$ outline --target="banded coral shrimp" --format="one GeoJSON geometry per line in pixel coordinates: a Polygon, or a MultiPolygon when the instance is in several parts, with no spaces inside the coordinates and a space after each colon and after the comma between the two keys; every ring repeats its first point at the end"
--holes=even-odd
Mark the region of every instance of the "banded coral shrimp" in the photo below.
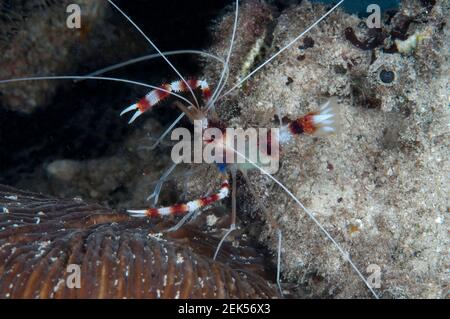
{"type": "MultiPolygon", "coordinates": [[[[202,89],[204,98],[207,98],[206,111],[215,107],[214,103],[224,96],[229,94],[284,51],[295,43],[336,9],[344,1],[341,1],[332,8],[303,32],[229,89],[221,95],[228,78],[228,64],[232,51],[237,22],[239,3],[236,1],[236,17],[229,51],[215,91],[211,92],[206,82],[202,80],[187,80],[172,66],[164,53],[159,50],[145,34],[113,1],[109,1],[119,12],[123,14],[157,51],[160,56],[170,64],[181,80],[161,87],[157,87],[134,81],[109,77],[104,77],[92,75],[80,76],[31,77],[18,79],[2,80],[0,83],[8,83],[27,80],[50,79],[91,79],[116,81],[145,86],[154,90],[145,98],[127,108],[122,112],[136,111],[129,122],[133,121],[161,99],[171,95],[179,98],[188,105],[177,104],[183,112],[178,119],[187,114],[193,119],[206,119],[198,109],[199,105],[196,95],[193,91],[198,87],[202,89]],[[174,91],[186,91],[192,95],[195,104],[182,95],[172,92],[174,91]]],[[[160,209],[152,208],[145,210],[132,210],[131,213],[137,216],[146,216],[167,215],[173,213],[190,213],[181,220],[181,224],[200,208],[228,197],[230,186],[227,176],[223,176],[224,179],[220,191],[216,194],[183,204],[160,209]]],[[[284,133],[286,138],[303,133],[315,133],[319,131],[326,133],[333,130],[331,119],[331,110],[328,103],[325,103],[320,113],[312,113],[291,122],[285,128],[284,133]]],[[[246,158],[252,165],[275,182],[279,186],[295,201],[320,228],[333,243],[376,297],[377,295],[345,251],[341,247],[314,217],[314,216],[288,188],[256,163],[246,158]]],[[[231,169],[232,181],[232,220],[235,220],[236,212],[236,184],[235,171],[231,169]]],[[[158,196],[162,183],[172,170],[173,165],[163,176],[154,193],[154,205],[158,200],[158,196]]],[[[235,225],[233,221],[231,226],[222,238],[222,243],[226,238],[234,229],[235,225]]],[[[161,137],[158,142],[165,136],[176,123],[176,121],[161,137]]],[[[245,158],[244,154],[232,149],[230,150],[245,158]]],[[[281,231],[278,243],[281,245],[281,231]]],[[[278,266],[281,261],[278,257],[278,266]]],[[[219,244],[216,255],[220,247],[219,244]]],[[[181,51],[178,53],[187,53],[181,51]]]]}

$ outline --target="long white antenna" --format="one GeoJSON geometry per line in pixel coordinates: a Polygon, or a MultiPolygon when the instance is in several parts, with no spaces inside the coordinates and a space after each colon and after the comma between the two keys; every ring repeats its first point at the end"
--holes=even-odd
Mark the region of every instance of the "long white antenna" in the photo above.
{"type": "Polygon", "coordinates": [[[184,78],[174,66],[167,58],[151,40],[137,25],[130,17],[115,4],[112,0],[108,0],[108,2],[118,10],[143,36],[152,46],[170,66],[176,73],[180,78],[186,85],[191,93],[194,99],[197,106],[198,107],[200,106],[199,105],[196,97],[192,89],[184,78]]]}
{"type": "MultiPolygon", "coordinates": [[[[144,61],[150,60],[162,56],[158,53],[153,54],[145,55],[136,58],[130,59],[126,61],[120,63],[114,64],[109,66],[92,72],[85,75],[89,76],[93,76],[103,74],[110,71],[114,70],[133,64],[144,61]]],[[[221,63],[225,66],[225,61],[217,56],[210,53],[196,50],[176,50],[172,51],[168,51],[162,52],[165,56],[185,54],[193,54],[202,55],[214,59],[221,63]]]]}
{"type": "Polygon", "coordinates": [[[336,247],[344,258],[344,259],[348,261],[351,266],[357,274],[369,289],[376,299],[380,299],[379,298],[376,292],[375,292],[370,284],[350,258],[349,253],[344,250],[340,245],[323,226],[314,216],[311,211],[305,207],[302,203],[286,186],[273,176],[264,169],[246,157],[246,156],[235,149],[233,147],[229,146],[235,153],[247,161],[252,165],[258,169],[264,174],[266,175],[282,188],[302,209],[307,214],[326,236],[336,247]]]}
{"type": "Polygon", "coordinates": [[[226,84],[227,84],[228,76],[227,76],[225,81],[222,87],[222,82],[224,78],[225,74],[229,68],[229,62],[232,52],[236,33],[239,14],[239,2],[240,1],[236,0],[235,17],[230,44],[227,56],[224,67],[222,71],[220,79],[217,85],[212,97],[208,103],[207,110],[208,110],[213,106],[215,101],[217,100],[217,96],[221,93],[226,84]]]}
{"type": "Polygon", "coordinates": [[[280,229],[278,229],[277,232],[278,238],[277,257],[277,269],[276,280],[279,291],[281,295],[282,297],[283,295],[283,290],[282,290],[280,277],[281,271],[281,250],[282,238],[282,234],[280,229]]]}
{"type": "Polygon", "coordinates": [[[84,79],[101,80],[119,82],[142,86],[162,91],[177,97],[188,103],[189,105],[194,106],[191,102],[182,96],[178,94],[166,90],[159,87],[140,82],[125,79],[110,77],[88,76],[43,76],[41,77],[27,77],[10,79],[4,80],[0,80],[0,84],[28,81],[43,80],[86,80],[84,79]]]}
{"type": "MultiPolygon", "coordinates": [[[[104,68],[97,70],[86,75],[87,77],[96,76],[114,70],[136,63],[152,59],[158,57],[162,56],[158,53],[146,55],[125,61],[120,63],[114,64],[104,68]]],[[[215,60],[219,62],[223,65],[227,75],[228,75],[228,67],[225,61],[221,58],[217,56],[210,53],[196,50],[176,50],[172,51],[167,51],[162,53],[167,56],[171,55],[188,54],[193,54],[202,55],[210,58],[215,60]]],[[[172,129],[185,115],[185,113],[181,113],[179,116],[171,125],[157,140],[149,149],[155,149],[158,145],[172,129]]],[[[191,105],[193,103],[188,103],[191,105]]]]}
{"type": "Polygon", "coordinates": [[[345,1],[341,0],[340,2],[330,9],[330,10],[317,20],[310,26],[294,39],[264,62],[249,74],[241,80],[217,99],[218,100],[223,97],[227,95],[237,88],[244,82],[249,79],[252,75],[259,71],[262,68],[269,63],[274,59],[280,54],[290,47],[313,28],[323,20],[337,8],[345,1]]]}

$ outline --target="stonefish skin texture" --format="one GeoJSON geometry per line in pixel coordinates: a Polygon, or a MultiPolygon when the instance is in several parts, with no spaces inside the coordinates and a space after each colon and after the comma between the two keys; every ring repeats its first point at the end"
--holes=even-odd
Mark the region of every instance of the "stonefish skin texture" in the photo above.
{"type": "MultiPolygon", "coordinates": [[[[268,65],[240,89],[217,105],[218,112],[233,125],[244,127],[276,127],[275,114],[292,119],[315,109],[330,96],[340,97],[340,134],[326,138],[301,137],[281,150],[281,169],[275,176],[295,194],[343,247],[365,276],[369,277],[376,268],[380,270],[380,285],[376,292],[383,298],[442,298],[446,295],[448,280],[445,261],[448,251],[446,214],[448,210],[445,181],[449,167],[448,162],[448,64],[444,57],[448,49],[448,6],[439,1],[435,6],[426,7],[419,1],[407,1],[389,22],[382,17],[384,39],[372,48],[363,50],[347,39],[344,31],[350,26],[360,41],[374,36],[361,19],[338,10],[296,44],[268,65]],[[418,34],[422,35],[411,50],[387,53],[395,41],[407,41],[418,34]],[[393,31],[404,32],[397,39],[393,31]],[[404,27],[407,19],[414,21],[404,27]]],[[[256,171],[250,174],[250,180],[256,190],[253,194],[240,186],[239,215],[247,219],[257,208],[256,196],[265,204],[265,212],[260,213],[265,221],[260,240],[276,251],[276,229],[280,228],[283,234],[282,264],[284,279],[301,287],[303,297],[371,297],[370,292],[332,244],[309,218],[284,192],[265,176],[256,171]]],[[[265,26],[272,43],[263,55],[267,57],[285,45],[326,11],[325,7],[304,1],[300,5],[289,8],[265,26]]],[[[251,34],[255,43],[261,38],[239,27],[236,44],[238,52],[246,52],[239,44],[248,43],[242,39],[251,34]]],[[[211,51],[225,53],[230,37],[230,32],[220,32],[222,38],[211,51]]],[[[231,80],[237,80],[245,54],[233,59],[231,80]]],[[[218,30],[231,30],[231,14],[218,25],[218,30]]],[[[191,179],[191,185],[204,185],[203,175],[191,179]]],[[[239,25],[244,26],[248,18],[244,4],[239,25]]],[[[254,48],[247,46],[247,53],[254,48]]]]}

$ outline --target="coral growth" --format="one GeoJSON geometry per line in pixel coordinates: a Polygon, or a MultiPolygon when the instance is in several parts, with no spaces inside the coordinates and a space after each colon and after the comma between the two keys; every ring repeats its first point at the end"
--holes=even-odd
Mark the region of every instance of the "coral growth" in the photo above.
{"type": "MultiPolygon", "coordinates": [[[[369,265],[377,265],[381,271],[381,286],[377,290],[380,296],[390,298],[436,298],[446,296],[447,218],[446,181],[448,169],[448,63],[445,59],[448,49],[448,5],[439,1],[404,1],[399,11],[384,15],[380,29],[369,29],[362,18],[337,10],[305,37],[273,61],[240,88],[224,98],[216,105],[218,114],[229,126],[250,127],[275,127],[285,118],[292,119],[315,109],[330,96],[339,96],[342,122],[339,135],[327,138],[299,138],[281,151],[281,169],[275,176],[292,191],[347,251],[366,277],[371,274],[369,265]]],[[[255,237],[275,253],[277,227],[283,234],[282,263],[283,281],[295,286],[299,297],[369,297],[369,291],[335,248],[306,214],[266,177],[256,171],[250,173],[250,184],[239,178],[238,195],[239,230],[230,236],[234,246],[239,246],[244,237],[255,237]]],[[[149,135],[156,136],[162,127],[154,118],[142,117],[136,124],[133,135],[116,145],[114,154],[88,160],[58,160],[38,167],[33,175],[15,180],[15,185],[67,197],[80,196],[123,208],[141,208],[150,205],[145,201],[155,181],[168,166],[170,150],[148,151],[138,149],[149,135]]],[[[304,1],[279,13],[264,1],[251,0],[242,2],[229,82],[234,83],[290,41],[326,11],[326,7],[304,1]]],[[[166,183],[160,196],[162,204],[195,198],[217,189],[219,181],[215,170],[205,165],[200,168],[193,167],[184,175],[166,183]]],[[[231,7],[212,29],[215,41],[209,50],[223,58],[229,47],[234,14],[231,7]]],[[[224,216],[229,210],[226,202],[223,214],[203,216],[197,222],[206,224],[205,229],[229,227],[224,216]]],[[[220,65],[205,63],[201,77],[213,84],[221,75],[220,65]]],[[[124,231],[118,224],[113,231],[124,231]]],[[[220,238],[220,232],[208,235],[220,238]]]]}
{"type": "Polygon", "coordinates": [[[79,199],[61,200],[0,185],[0,257],[0,298],[263,298],[278,297],[276,289],[263,278],[264,270],[261,258],[250,248],[242,247],[238,249],[227,245],[217,261],[213,261],[211,257],[218,242],[193,227],[188,227],[170,234],[162,234],[161,230],[169,226],[150,223],[144,219],[132,219],[127,214],[117,213],[101,206],[85,203],[79,199]],[[79,281],[73,276],[77,274],[74,265],[79,267],[79,281]]]}

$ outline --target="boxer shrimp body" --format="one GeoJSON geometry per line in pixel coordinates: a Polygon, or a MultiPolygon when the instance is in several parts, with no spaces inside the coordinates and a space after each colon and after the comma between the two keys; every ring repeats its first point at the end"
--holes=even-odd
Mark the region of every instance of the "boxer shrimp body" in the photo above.
{"type": "MultiPolygon", "coordinates": [[[[298,36],[229,89],[223,93],[229,74],[229,62],[233,49],[233,45],[236,32],[239,9],[239,4],[236,0],[235,20],[229,50],[225,61],[209,54],[209,56],[223,63],[223,69],[218,82],[213,92],[206,79],[185,79],[170,62],[167,57],[171,54],[178,54],[191,53],[208,55],[208,53],[183,51],[162,53],[158,48],[136,24],[113,1],[108,0],[142,35],[159,54],[145,57],[150,58],[157,56],[162,57],[171,67],[180,79],[157,87],[143,83],[98,75],[106,71],[139,61],[139,59],[120,64],[94,73],[87,76],[68,76],[36,77],[2,80],[0,84],[27,80],[52,79],[92,79],[124,82],[147,87],[153,89],[145,97],[123,110],[121,116],[129,112],[134,112],[129,121],[131,123],[144,113],[150,110],[164,100],[170,97],[178,98],[181,102],[174,103],[183,112],[172,125],[162,135],[156,143],[161,141],[181,119],[185,114],[191,121],[200,121],[203,128],[215,128],[222,131],[226,124],[210,115],[215,108],[221,107],[219,103],[220,99],[229,94],[275,58],[282,52],[291,46],[335,10],[344,1],[342,0],[298,36]],[[201,91],[201,101],[195,91],[201,91]],[[190,94],[190,99],[184,96],[190,94]]],[[[249,165],[267,176],[287,193],[304,212],[309,216],[325,235],[337,248],[342,255],[350,264],[357,274],[375,296],[377,295],[365,278],[344,250],[314,216],[287,187],[256,162],[251,160],[227,143],[226,134],[220,139],[203,140],[203,144],[214,144],[226,152],[233,152],[247,161],[245,168],[239,165],[225,162],[216,164],[218,171],[218,175],[222,180],[220,189],[214,194],[179,204],[172,205],[167,207],[152,207],[144,209],[129,209],[130,216],[151,218],[172,215],[184,215],[179,223],[168,231],[180,228],[189,218],[194,218],[201,209],[231,196],[232,201],[231,224],[219,244],[214,257],[216,257],[221,245],[230,233],[236,229],[236,171],[241,169],[245,171],[249,165]],[[229,181],[228,170],[231,174],[231,184],[229,181]]],[[[338,107],[335,99],[330,99],[318,110],[291,121],[280,127],[280,134],[276,141],[282,145],[302,134],[317,135],[334,133],[338,127],[338,107]]],[[[160,179],[152,195],[156,206],[162,185],[177,164],[173,164],[169,169],[160,179]]],[[[279,285],[280,268],[281,232],[279,230],[278,255],[278,272],[277,281],[279,285]]],[[[272,147],[273,140],[264,140],[265,150],[272,147]]],[[[272,157],[274,153],[267,153],[268,157],[272,157]]]]}

